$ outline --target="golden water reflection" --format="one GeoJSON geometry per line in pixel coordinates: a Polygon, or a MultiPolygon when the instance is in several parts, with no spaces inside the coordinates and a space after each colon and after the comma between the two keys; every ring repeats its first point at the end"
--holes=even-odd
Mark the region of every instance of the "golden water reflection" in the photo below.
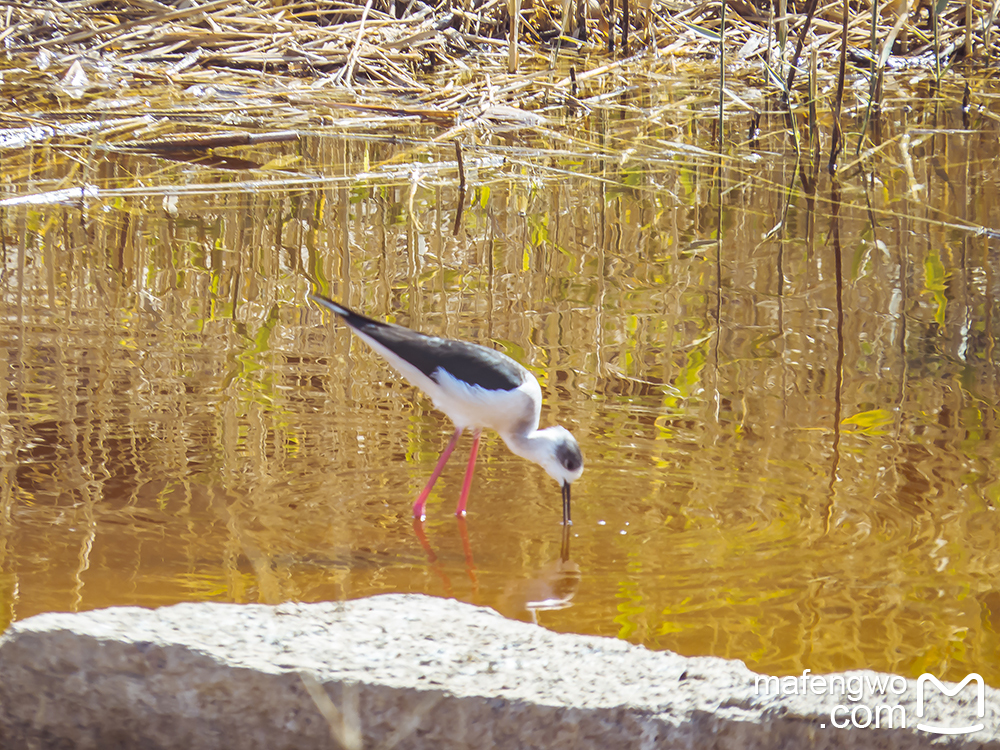
{"type": "MultiPolygon", "coordinates": [[[[664,88],[623,97],[621,109],[563,117],[545,132],[479,133],[463,142],[469,186],[456,234],[457,170],[453,145],[425,142],[438,131],[409,123],[375,135],[306,134],[301,141],[233,150],[233,156],[270,167],[244,173],[112,151],[97,157],[85,180],[99,192],[77,200],[11,202],[4,206],[0,338],[5,352],[0,421],[0,625],[44,611],[198,600],[244,601],[325,600],[401,591],[457,597],[559,630],[616,636],[657,648],[743,659],[753,668],[780,674],[862,667],[959,679],[971,670],[1000,685],[1000,593],[997,338],[997,241],[976,227],[999,228],[996,118],[966,130],[954,108],[889,108],[882,129],[883,148],[868,161],[876,179],[854,168],[834,183],[820,170],[808,192],[779,114],[765,115],[757,143],[734,146],[721,166],[709,152],[715,133],[709,116],[671,121],[678,109],[700,107],[685,90],[664,88]],[[313,285],[374,315],[444,335],[493,343],[529,366],[543,384],[543,424],[566,424],[579,438],[588,467],[574,487],[574,525],[565,551],[558,488],[541,470],[511,455],[495,435],[485,436],[465,527],[452,516],[464,468],[467,437],[432,494],[421,538],[408,513],[451,429],[445,418],[305,297],[313,285]]],[[[25,197],[84,183],[75,150],[55,143],[4,152],[6,195],[25,197]]],[[[746,123],[734,117],[733,142],[746,123]]]]}

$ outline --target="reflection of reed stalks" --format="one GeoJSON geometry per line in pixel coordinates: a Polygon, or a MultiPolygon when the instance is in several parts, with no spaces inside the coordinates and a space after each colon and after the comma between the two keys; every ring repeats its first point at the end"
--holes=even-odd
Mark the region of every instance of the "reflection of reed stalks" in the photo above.
{"type": "Polygon", "coordinates": [[[834,409],[832,421],[833,435],[831,450],[831,463],[827,494],[828,499],[824,515],[826,533],[830,533],[836,494],[836,486],[840,464],[841,420],[843,405],[845,343],[844,334],[844,311],[843,298],[844,286],[843,253],[841,242],[841,189],[837,176],[831,178],[830,191],[830,245],[833,251],[836,298],[836,332],[837,352],[834,385],[834,409]]]}
{"type": "Polygon", "coordinates": [[[461,225],[461,221],[463,213],[466,194],[466,179],[461,144],[457,139],[455,145],[456,158],[459,178],[458,193],[456,212],[453,234],[457,236],[461,225]]]}

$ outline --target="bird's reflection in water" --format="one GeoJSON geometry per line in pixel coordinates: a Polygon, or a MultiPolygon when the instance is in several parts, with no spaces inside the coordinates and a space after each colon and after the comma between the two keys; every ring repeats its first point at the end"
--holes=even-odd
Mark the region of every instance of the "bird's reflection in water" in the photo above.
{"type": "MultiPolygon", "coordinates": [[[[581,574],[579,566],[570,559],[570,542],[572,526],[564,525],[562,531],[561,545],[559,558],[538,569],[530,578],[512,581],[505,586],[495,607],[502,614],[513,619],[529,620],[538,625],[538,612],[564,609],[570,606],[580,584],[581,574]]],[[[431,569],[442,582],[447,596],[456,597],[451,580],[426,536],[422,520],[414,519],[413,524],[414,533],[426,555],[431,569]]],[[[460,517],[457,522],[464,553],[466,573],[472,584],[472,595],[474,600],[478,599],[479,584],[465,519],[460,517]]]]}
{"type": "MultiPolygon", "coordinates": [[[[432,570],[443,582],[447,595],[451,597],[455,596],[450,579],[441,564],[436,554],[430,544],[425,533],[423,521],[416,517],[412,520],[414,533],[427,556],[432,570]]],[[[458,516],[456,520],[461,538],[467,574],[472,584],[472,593],[477,596],[479,592],[479,586],[469,538],[466,520],[463,516],[458,516]]]]}
{"type": "Polygon", "coordinates": [[[505,588],[497,608],[505,616],[518,619],[529,619],[538,625],[538,612],[543,611],[564,609],[570,606],[581,582],[581,574],[579,566],[570,559],[570,537],[572,526],[563,525],[560,557],[537,570],[529,579],[510,582],[505,588]]]}

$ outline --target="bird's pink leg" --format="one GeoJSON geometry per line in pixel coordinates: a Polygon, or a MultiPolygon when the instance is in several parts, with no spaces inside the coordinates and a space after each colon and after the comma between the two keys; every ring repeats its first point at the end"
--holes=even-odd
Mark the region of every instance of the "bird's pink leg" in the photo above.
{"type": "Polygon", "coordinates": [[[471,486],[479,445],[482,430],[475,431],[471,453],[460,497],[456,511],[456,516],[465,516],[467,499],[471,486]]]}
{"type": "Polygon", "coordinates": [[[413,517],[419,519],[424,519],[424,508],[428,497],[433,487],[443,470],[444,466],[457,444],[462,432],[461,428],[456,430],[455,434],[441,455],[437,464],[427,484],[416,500],[413,507],[413,517]]]}

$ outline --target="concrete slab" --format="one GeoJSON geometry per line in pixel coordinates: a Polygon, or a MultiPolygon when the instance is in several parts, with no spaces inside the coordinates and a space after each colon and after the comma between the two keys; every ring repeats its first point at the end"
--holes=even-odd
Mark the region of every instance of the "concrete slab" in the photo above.
{"type": "Polygon", "coordinates": [[[1000,691],[970,683],[952,697],[926,682],[918,716],[918,682],[870,671],[771,680],[751,672],[741,662],[652,651],[614,639],[558,634],[464,603],[418,595],[388,595],[341,603],[265,605],[184,604],[153,610],[123,607],[76,614],[50,613],[14,623],[0,639],[0,748],[145,748],[307,750],[313,748],[619,748],[745,749],[750,748],[1000,748],[1000,691]],[[952,737],[917,728],[917,724],[951,730],[983,724],[980,730],[952,737]]]}

